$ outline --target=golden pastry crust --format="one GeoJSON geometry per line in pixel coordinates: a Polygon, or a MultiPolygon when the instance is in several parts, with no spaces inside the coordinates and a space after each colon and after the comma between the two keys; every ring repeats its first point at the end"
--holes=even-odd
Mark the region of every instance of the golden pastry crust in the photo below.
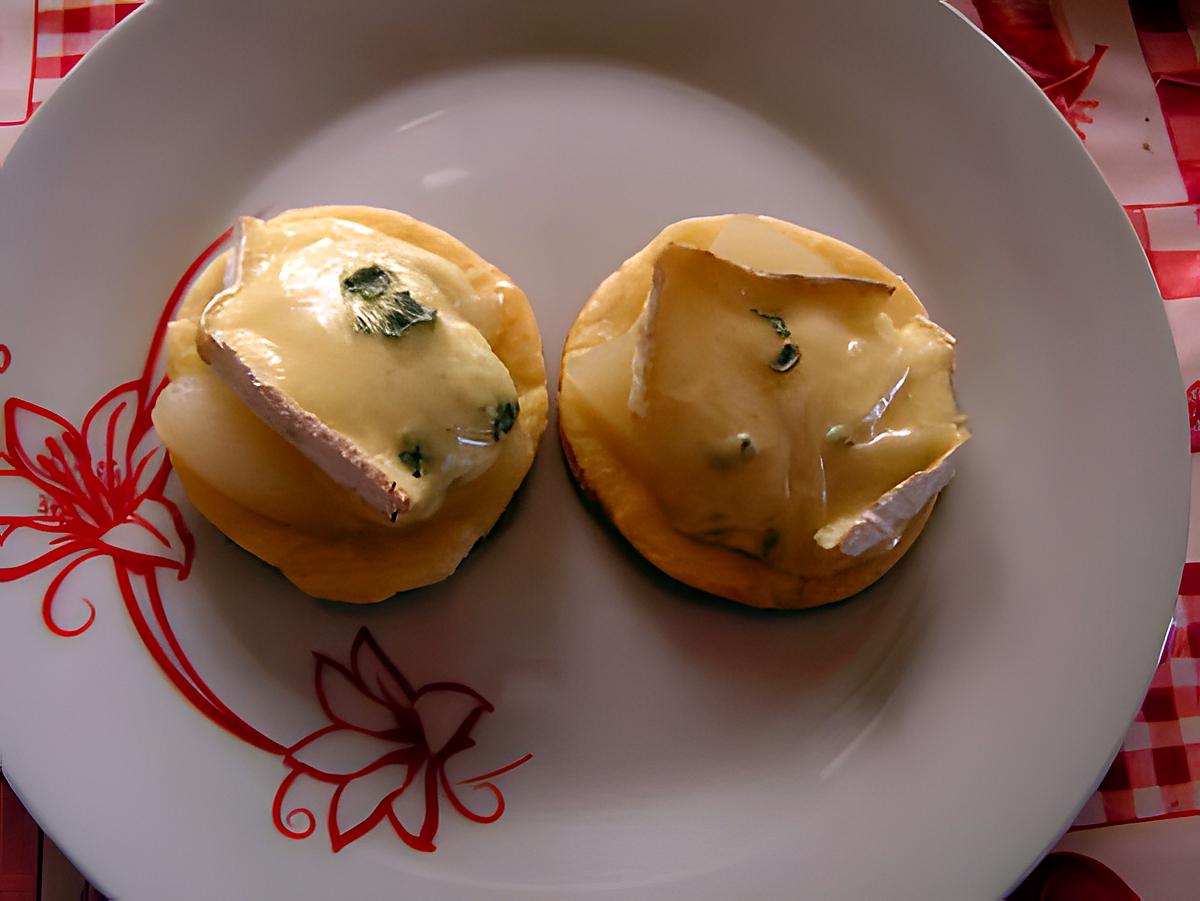
{"type": "MultiPolygon", "coordinates": [[[[457,265],[483,299],[493,301],[498,318],[485,334],[492,350],[508,370],[519,395],[520,413],[494,465],[476,481],[452,486],[441,509],[428,519],[404,528],[373,525],[364,519],[357,528],[325,535],[312,534],[253,511],[223,494],[189,467],[186,454],[168,447],[176,470],[192,504],[211,522],[237,544],[274,566],[308,595],[354,603],[374,603],[402,591],[435,583],[449,576],[479,540],[491,530],[529,470],[546,425],[548,401],[540,335],[526,296],[499,270],[451,235],[400,212],[361,206],[326,206],[292,210],[279,215],[274,221],[335,218],[356,222],[428,250],[457,265]],[[498,297],[497,282],[502,283],[503,297],[498,297]]],[[[205,367],[195,350],[195,324],[208,301],[222,289],[227,253],[212,262],[190,288],[177,314],[167,347],[167,372],[172,379],[205,367]]],[[[307,490],[310,478],[322,495],[340,499],[349,510],[360,502],[264,425],[254,438],[292,471],[305,475],[297,490],[307,490]]]]}
{"type": "MultiPolygon", "coordinates": [[[[779,571],[746,554],[688,537],[674,529],[652,493],[606,444],[599,431],[592,427],[571,382],[563,378],[569,354],[598,345],[627,331],[640,314],[650,288],[654,263],[660,252],[671,242],[707,249],[731,215],[686,220],[672,224],[598,286],[577,317],[564,345],[559,378],[559,437],[570,468],[581,488],[640,554],[668,575],[695,588],[755,607],[796,609],[818,606],[850,597],[876,581],[904,555],[925,526],[936,500],[936,495],[911,519],[892,550],[853,559],[835,549],[815,552],[810,572],[802,576],[779,571]]],[[[862,251],[834,239],[781,220],[757,216],[760,221],[812,250],[841,274],[895,285],[891,308],[902,318],[926,314],[923,306],[903,280],[862,251]]]]}

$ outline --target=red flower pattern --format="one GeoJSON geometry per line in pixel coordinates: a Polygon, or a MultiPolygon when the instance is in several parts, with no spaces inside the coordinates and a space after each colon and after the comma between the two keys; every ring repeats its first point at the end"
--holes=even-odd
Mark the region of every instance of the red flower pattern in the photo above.
{"type": "Polygon", "coordinates": [[[294,838],[305,838],[315,830],[315,817],[306,809],[293,810],[283,817],[284,797],[302,775],[333,786],[327,821],[332,849],[335,853],[387,820],[403,843],[418,851],[434,852],[442,795],[456,812],[475,823],[493,823],[501,817],[505,807],[503,795],[491,780],[529,761],[531,754],[486,773],[454,781],[447,775],[448,761],[477,744],[470,735],[484,714],[493,712],[493,706],[476,691],[458,683],[435,682],[414,689],[365,628],[359,631],[351,650],[349,668],[318,652],[315,683],[318,700],[330,723],[288,747],[283,761],[291,770],[278,789],[273,811],[277,828],[294,838]],[[406,825],[397,803],[410,789],[422,793],[418,824],[406,825]],[[490,811],[481,813],[471,808],[458,796],[459,787],[486,791],[491,797],[490,811]],[[302,828],[292,826],[298,816],[306,822],[302,828]]]}
{"type": "MultiPolygon", "coordinates": [[[[434,852],[443,796],[458,814],[476,823],[493,823],[504,814],[504,796],[491,780],[527,762],[531,754],[482,775],[452,781],[446,770],[451,759],[475,746],[472,731],[493,706],[476,691],[458,683],[436,682],[414,689],[364,627],[353,640],[349,667],[316,653],[316,695],[327,724],[289,746],[275,740],[239,716],[206,684],[173,630],[159,585],[159,571],[173,572],[180,581],[188,576],[195,547],[177,506],[163,494],[171,470],[169,457],[153,432],[150,412],[166,381],[155,376],[167,326],[189,283],[229,237],[228,231],[213,242],[184,272],[160,315],[140,378],[109,391],[88,411],[78,427],[55,412],[13,396],[4,401],[0,445],[0,508],[22,512],[0,514],[0,582],[16,581],[48,567],[59,567],[41,598],[44,624],[58,636],[78,636],[95,620],[95,606],[85,597],[82,624],[65,626],[56,618],[56,599],[72,572],[88,561],[104,556],[112,560],[118,592],[139,638],[164,674],[200,713],[250,745],[280,758],[289,771],[276,792],[273,808],[274,825],[289,838],[305,838],[316,830],[316,817],[305,807],[282,812],[286,793],[302,776],[333,787],[327,821],[333,850],[337,852],[387,819],[404,843],[417,850],[434,852]],[[490,795],[490,809],[480,814],[458,796],[464,787],[490,795]],[[418,823],[408,829],[398,802],[419,792],[418,823]]],[[[0,373],[12,362],[8,348],[0,344],[0,373]]]]}
{"type": "Polygon", "coordinates": [[[95,617],[95,607],[84,597],[87,613],[84,623],[67,629],[55,619],[56,594],[72,571],[89,560],[104,556],[129,573],[142,574],[160,568],[174,571],[180,579],[186,577],[192,558],[193,544],[177,506],[162,495],[169,472],[169,459],[152,432],[149,413],[155,398],[147,396],[142,382],[132,382],[115,388],[96,403],[78,428],[56,413],[17,398],[9,398],[3,407],[4,449],[0,453],[0,477],[33,492],[32,512],[0,516],[0,581],[12,581],[49,566],[62,565],[43,595],[43,617],[47,626],[60,636],[77,635],[89,628],[95,617]]]}

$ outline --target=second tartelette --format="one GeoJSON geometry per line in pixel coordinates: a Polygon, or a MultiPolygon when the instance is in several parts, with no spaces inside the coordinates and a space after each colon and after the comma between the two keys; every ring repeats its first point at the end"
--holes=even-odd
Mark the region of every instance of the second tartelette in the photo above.
{"type": "Polygon", "coordinates": [[[682,582],[729,599],[760,607],[801,608],[839,600],[860,591],[883,575],[912,545],[953,472],[952,455],[969,436],[953,392],[954,338],[928,318],[924,307],[902,279],[862,251],[818,233],[766,216],[731,215],[688,220],[671,225],[600,285],[578,316],[564,347],[560,380],[560,434],[567,458],[579,483],[643,557],[682,582]]]}

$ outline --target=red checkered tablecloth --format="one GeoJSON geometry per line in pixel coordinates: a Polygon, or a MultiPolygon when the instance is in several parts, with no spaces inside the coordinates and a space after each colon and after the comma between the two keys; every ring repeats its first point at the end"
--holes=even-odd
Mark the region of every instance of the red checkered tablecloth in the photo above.
{"type": "MultiPolygon", "coordinates": [[[[954,0],[954,5],[999,44],[1034,79],[1079,134],[1126,209],[1154,270],[1174,332],[1190,403],[1193,453],[1200,447],[1200,0],[954,0]]],[[[1107,776],[1079,814],[1074,829],[1200,814],[1200,562],[1185,569],[1175,622],[1149,692],[1107,776]]],[[[0,0],[0,80],[0,97],[0,158],[22,125],[99,39],[141,3],[68,0],[0,0]]],[[[0,775],[0,901],[42,900],[43,858],[56,855],[0,775]]],[[[1196,503],[1188,559],[1200,561],[1200,505],[1196,503]]],[[[0,374],[7,365],[0,344],[0,374]]]]}
{"type": "Polygon", "coordinates": [[[16,115],[10,114],[0,125],[19,125],[24,123],[90,49],[112,28],[137,8],[143,0],[129,2],[57,0],[8,0],[7,4],[0,3],[0,12],[7,5],[9,14],[16,18],[18,3],[24,3],[32,8],[29,34],[32,40],[25,94],[27,99],[24,110],[18,110],[16,115]]]}
{"type": "MultiPolygon", "coordinates": [[[[1097,791],[1078,815],[1077,828],[1197,813],[1200,809],[1200,679],[1200,593],[1180,596],[1175,622],[1160,665],[1141,708],[1113,764],[1097,791]]],[[[1200,591],[1196,584],[1187,590],[1200,591]]]]}

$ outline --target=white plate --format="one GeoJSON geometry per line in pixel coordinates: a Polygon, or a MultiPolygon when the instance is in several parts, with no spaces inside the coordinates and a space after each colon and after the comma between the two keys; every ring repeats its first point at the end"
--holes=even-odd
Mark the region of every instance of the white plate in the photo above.
{"type": "MultiPolygon", "coordinates": [[[[43,624],[42,595],[72,557],[41,568],[0,590],[0,743],[5,771],[47,830],[104,890],[123,899],[302,898],[988,898],[1003,892],[1070,820],[1101,774],[1146,687],[1172,608],[1186,531],[1188,459],[1183,398],[1164,314],[1129,225],[1070,130],[1023,76],[951,11],[928,3],[799,4],[379,2],[322,3],[155,0],[95,51],[32,123],[0,175],[0,271],[5,279],[1,336],[13,358],[0,387],[75,422],[111,387],[139,377],[158,315],[187,264],[238,214],[322,203],[367,203],[403,209],[450,230],[511,273],[534,299],[552,376],[572,316],[598,281],[670,220],[741,209],[785,217],[852,241],[901,271],[960,342],[959,392],[975,433],[955,481],[914,553],[865,596],[820,612],[770,616],[713,600],[660,579],[579,503],[551,438],[501,529],[446,583],[366,610],[312,601],[223,539],[168,485],[196,542],[188,579],[175,579],[182,548],[167,506],[150,498],[137,509],[170,541],[163,547],[134,519],[105,535],[113,551],[84,562],[63,581],[49,619],[76,629],[93,603],[95,623],[72,639],[43,624]],[[493,780],[508,805],[498,823],[473,823],[424,774],[389,807],[402,765],[348,782],[341,774],[400,747],[330,723],[378,726],[392,716],[340,673],[362,628],[416,686],[453,679],[487,696],[494,712],[463,691],[429,690],[417,703],[432,742],[465,721],[475,742],[439,767],[461,803],[489,815],[497,796],[471,779],[532,753],[533,759],[493,780]],[[183,686],[195,686],[154,621],[148,585],[160,586],[169,629],[210,693],[176,690],[151,651],[183,686]],[[279,818],[307,839],[286,838],[271,809],[283,784],[279,818]],[[406,845],[385,814],[419,834],[406,845]],[[288,776],[303,763],[327,781],[288,776]],[[326,740],[283,751],[323,728],[326,740]]],[[[105,459],[106,423],[123,400],[114,442],[121,486],[130,394],[93,419],[91,472],[105,459]]],[[[24,410],[7,431],[29,453],[62,428],[24,410]]],[[[5,478],[2,513],[35,514],[38,490],[5,478]]],[[[385,667],[367,644],[357,658],[372,687],[385,667]]],[[[83,548],[80,522],[40,537],[83,548]]],[[[4,545],[10,564],[26,531],[4,545]]]]}

